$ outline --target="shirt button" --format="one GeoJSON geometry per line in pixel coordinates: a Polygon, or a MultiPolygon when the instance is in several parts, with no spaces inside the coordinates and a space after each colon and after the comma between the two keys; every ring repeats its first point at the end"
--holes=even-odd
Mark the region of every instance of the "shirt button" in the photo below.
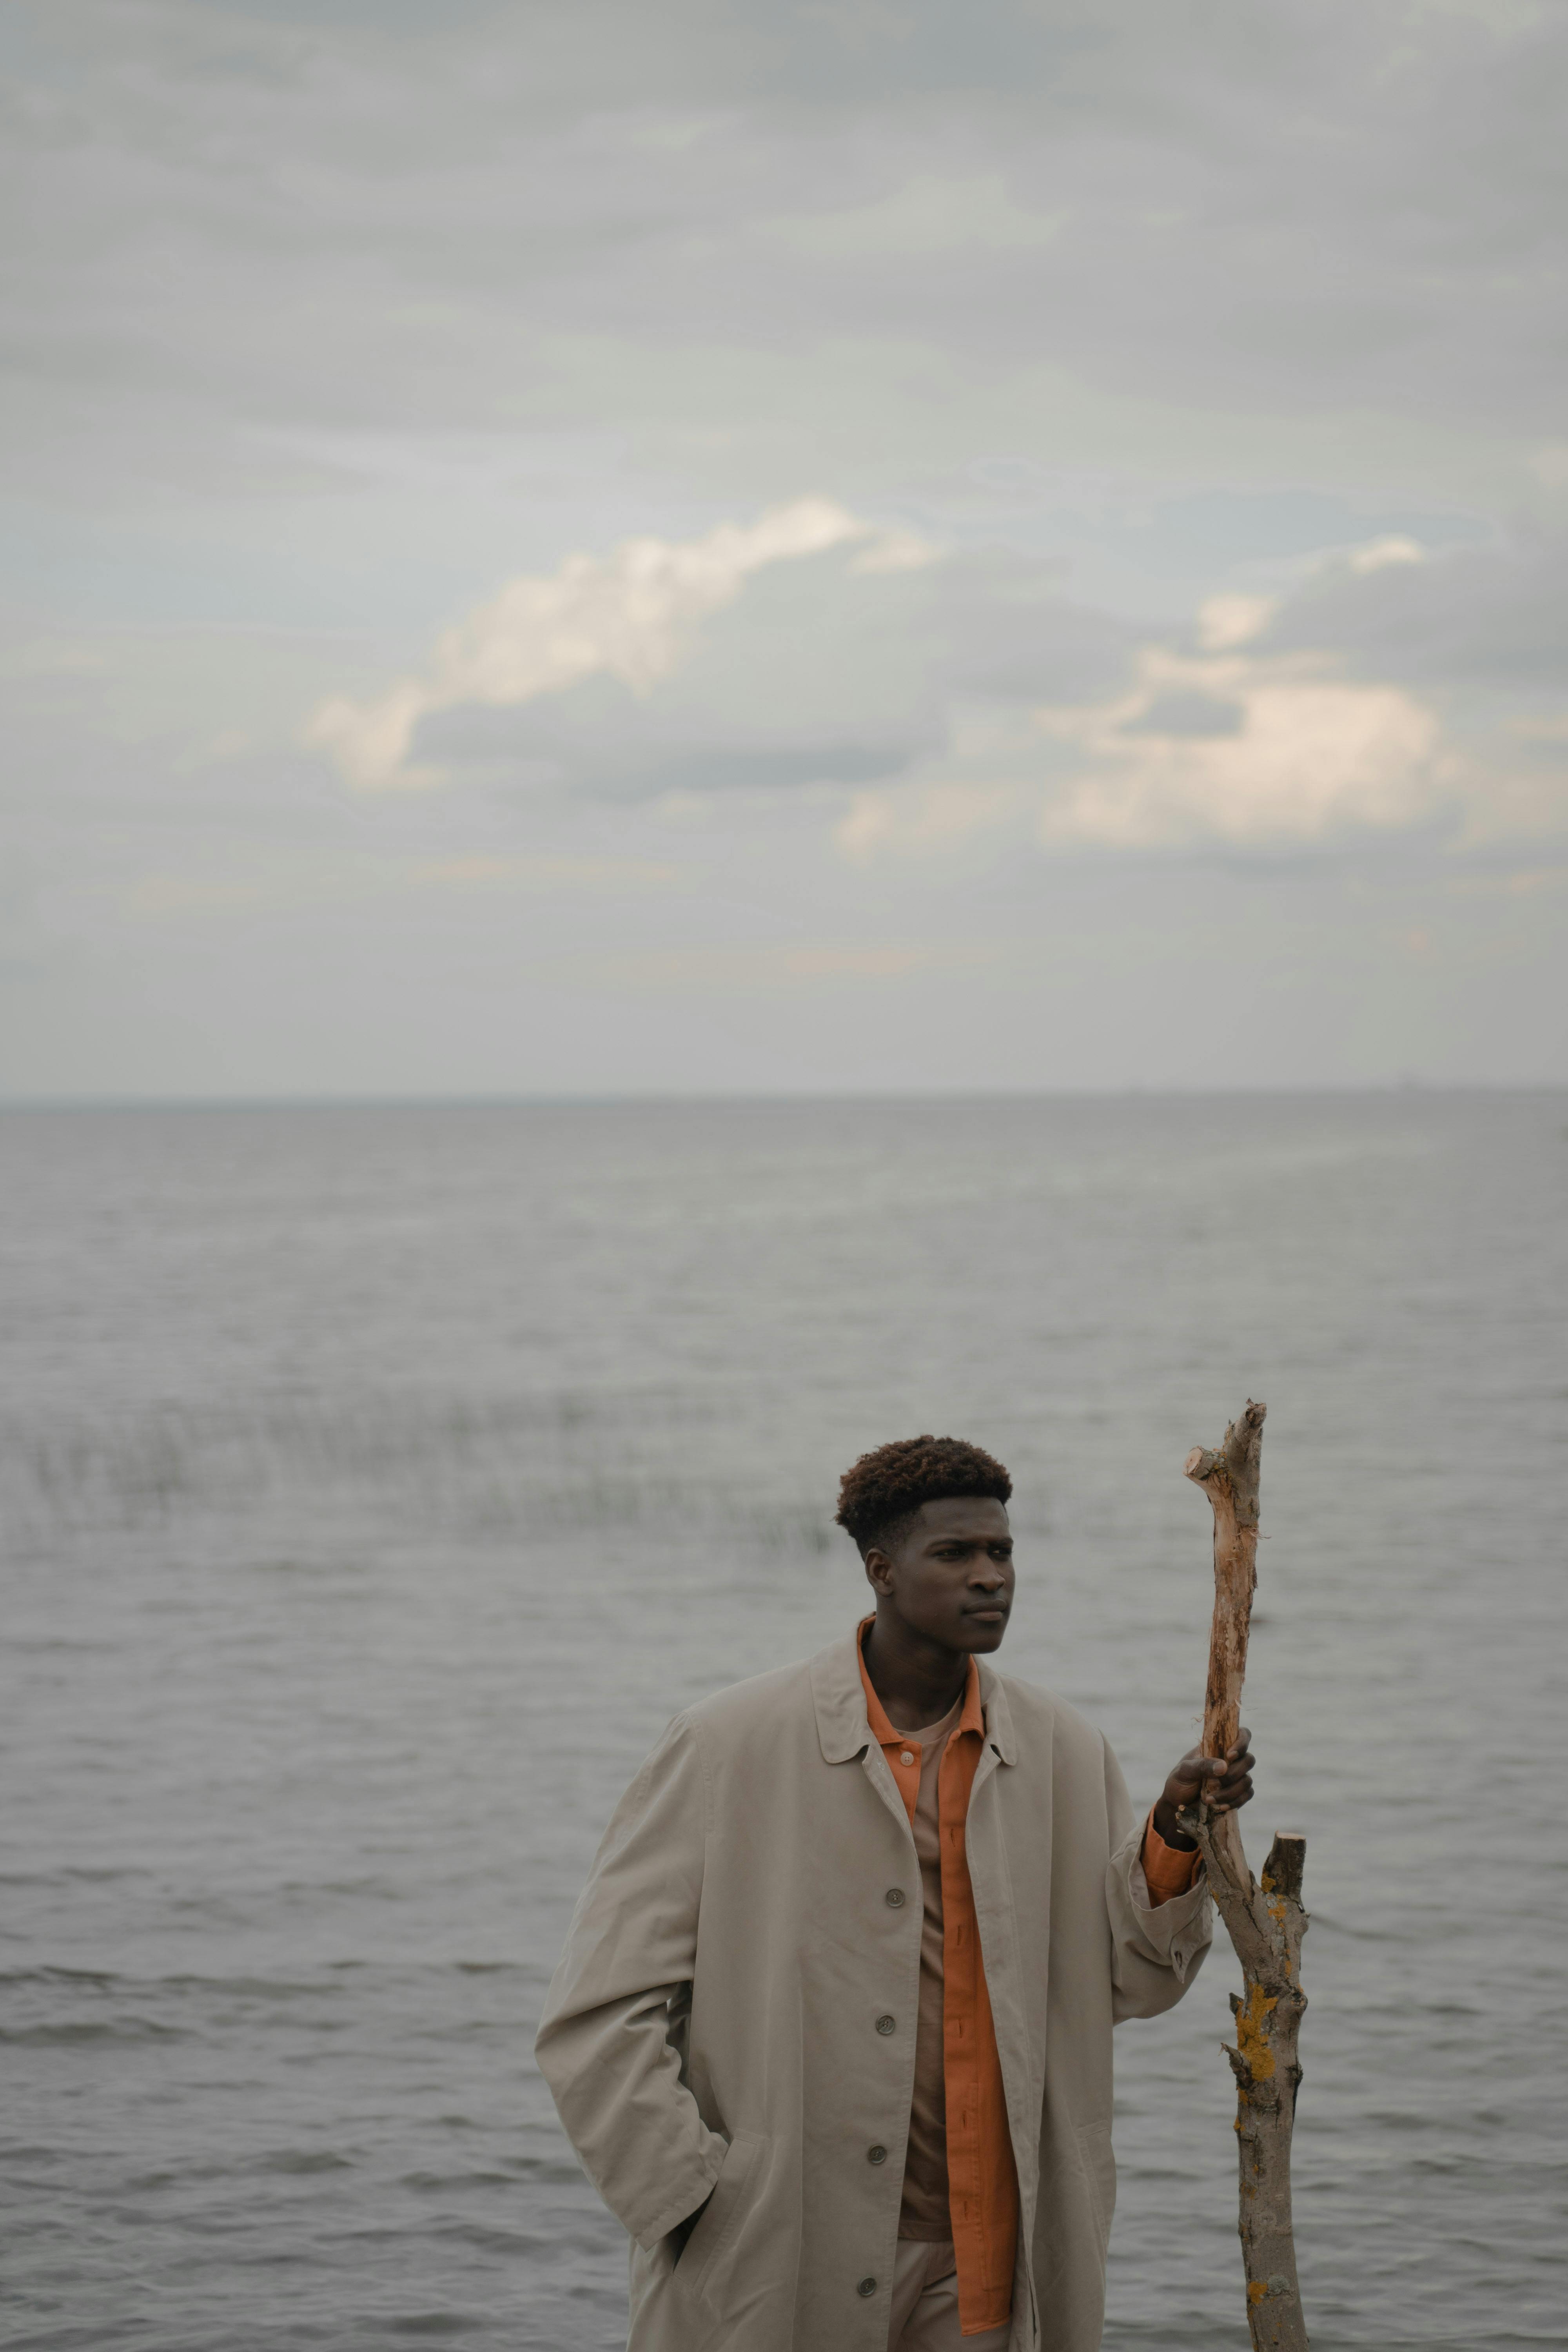
{"type": "Polygon", "coordinates": [[[878,2033],[884,2036],[892,2034],[896,2029],[896,2021],[891,2014],[884,2014],[876,2019],[876,2030],[878,2033]]]}
{"type": "Polygon", "coordinates": [[[858,2293],[861,2297],[869,2297],[877,2292],[877,2282],[874,2277],[867,2276],[858,2283],[858,2293]]]}
{"type": "Polygon", "coordinates": [[[894,1887],[888,1890],[885,1896],[885,1901],[888,1906],[896,1909],[903,1906],[906,1899],[904,1893],[900,1888],[894,1887]]]}
{"type": "Polygon", "coordinates": [[[900,1761],[903,1766],[910,1767],[914,1764],[915,1759],[912,1751],[905,1750],[900,1754],[900,1761]]]}
{"type": "Polygon", "coordinates": [[[868,2161],[874,2165],[880,2165],[886,2161],[888,2151],[884,2146],[875,2145],[868,2149],[868,2161]]]}

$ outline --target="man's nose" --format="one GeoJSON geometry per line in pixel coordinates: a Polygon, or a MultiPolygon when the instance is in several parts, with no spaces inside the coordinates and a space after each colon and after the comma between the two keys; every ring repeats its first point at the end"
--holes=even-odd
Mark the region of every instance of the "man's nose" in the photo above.
{"type": "Polygon", "coordinates": [[[1006,1580],[1006,1569],[1003,1563],[988,1558],[982,1560],[971,1570],[970,1582],[980,1589],[994,1592],[1003,1588],[1006,1580]]]}

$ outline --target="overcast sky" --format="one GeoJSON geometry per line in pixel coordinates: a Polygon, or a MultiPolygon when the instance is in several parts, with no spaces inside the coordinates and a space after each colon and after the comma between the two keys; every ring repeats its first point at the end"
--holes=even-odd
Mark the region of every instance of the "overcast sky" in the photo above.
{"type": "Polygon", "coordinates": [[[570,0],[563,6],[386,0],[13,0],[3,27],[8,254],[0,1090],[15,1098],[1568,1081],[1568,460],[1563,253],[1568,11],[1518,0],[1391,6],[1386,0],[570,0]]]}

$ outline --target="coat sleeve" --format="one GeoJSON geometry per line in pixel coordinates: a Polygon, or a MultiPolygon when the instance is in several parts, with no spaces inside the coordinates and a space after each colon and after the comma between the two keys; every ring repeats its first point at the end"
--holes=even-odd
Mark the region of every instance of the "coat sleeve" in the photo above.
{"type": "Polygon", "coordinates": [[[1151,1906],[1141,1859],[1144,1819],[1134,1814],[1119,1763],[1107,1742],[1104,1752],[1110,1853],[1105,1887],[1112,1941],[1113,2015],[1118,2023],[1130,2017],[1155,2015],[1173,2006],[1182,1996],[1207,1950],[1213,1937],[1212,1907],[1206,1880],[1201,1873],[1188,1892],[1158,1907],[1151,1906]]]}
{"type": "Polygon", "coordinates": [[[694,1973],[707,1810],[705,1771],[698,1732],[688,1716],[671,1725],[616,1810],[572,1919],[565,1948],[550,1987],[536,2042],[536,2055],[569,2137],[595,2186],[631,2236],[648,2251],[706,2200],[717,2178],[729,2143],[707,2127],[680,2074],[680,2058],[669,2029],[694,1973]]]}

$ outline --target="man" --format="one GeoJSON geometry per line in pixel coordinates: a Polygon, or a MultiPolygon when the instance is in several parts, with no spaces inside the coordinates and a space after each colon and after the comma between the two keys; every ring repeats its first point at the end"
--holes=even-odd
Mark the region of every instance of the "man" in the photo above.
{"type": "Polygon", "coordinates": [[[879,1448],[845,1475],[837,1516],[862,1552],[875,1614],[816,1656],[719,1693],[675,1719],[617,1808],[576,1911],[539,2032],[539,2061],[585,2168],[632,2238],[630,2352],[1096,2352],[1115,2180],[1110,2141],[1112,2023],[1173,2006],[1200,1963],[1213,1931],[1200,1864],[1174,1815],[1205,1783],[1227,1809],[1251,1796],[1247,1733],[1226,1759],[1192,1753],[1175,1767],[1146,1822],[1135,1821],[1119,1768],[1101,1736],[1063,1702],[979,1664],[1003,1642],[1016,1585],[1006,1471],[973,1445],[927,1436],[879,1448]]]}

